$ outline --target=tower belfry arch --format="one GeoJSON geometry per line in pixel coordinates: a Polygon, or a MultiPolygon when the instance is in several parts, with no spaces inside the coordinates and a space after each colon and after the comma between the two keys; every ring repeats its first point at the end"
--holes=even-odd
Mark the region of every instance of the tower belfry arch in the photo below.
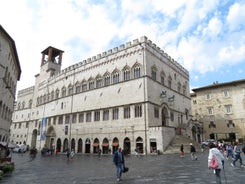
{"type": "Polygon", "coordinates": [[[41,52],[42,56],[41,61],[41,66],[40,77],[43,78],[48,78],[52,76],[61,71],[62,60],[62,56],[64,51],[58,49],[50,46],[41,52]]]}
{"type": "Polygon", "coordinates": [[[49,47],[45,49],[45,50],[41,52],[42,56],[41,65],[42,67],[45,63],[49,62],[54,63],[60,65],[62,64],[62,56],[64,51],[57,49],[53,47],[49,46],[49,47]]]}

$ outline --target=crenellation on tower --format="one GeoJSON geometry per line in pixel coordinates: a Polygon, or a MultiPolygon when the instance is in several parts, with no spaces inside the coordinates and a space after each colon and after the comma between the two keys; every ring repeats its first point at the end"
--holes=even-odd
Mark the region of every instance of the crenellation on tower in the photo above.
{"type": "Polygon", "coordinates": [[[131,42],[127,42],[126,44],[126,48],[129,48],[131,46],[131,42]]]}
{"type": "Polygon", "coordinates": [[[109,49],[107,52],[108,55],[112,54],[112,49],[109,49]]]}
{"type": "Polygon", "coordinates": [[[123,44],[121,45],[120,46],[120,50],[124,50],[125,49],[125,45],[123,44]]]}

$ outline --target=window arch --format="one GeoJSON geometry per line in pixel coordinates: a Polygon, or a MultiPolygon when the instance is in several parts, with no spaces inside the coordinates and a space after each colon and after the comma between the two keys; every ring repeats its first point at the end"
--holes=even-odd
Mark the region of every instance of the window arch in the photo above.
{"type": "Polygon", "coordinates": [[[51,101],[54,100],[54,91],[52,89],[51,96],[51,101]]]}
{"type": "Polygon", "coordinates": [[[59,89],[56,89],[55,95],[55,99],[58,99],[59,97],[59,89]]]}
{"type": "Polygon", "coordinates": [[[43,103],[47,102],[46,101],[46,94],[44,94],[43,97],[43,103]]]}
{"type": "Polygon", "coordinates": [[[64,85],[62,88],[62,97],[65,97],[66,95],[66,87],[64,85]]]}
{"type": "Polygon", "coordinates": [[[172,78],[169,74],[168,79],[168,87],[171,88],[172,88],[172,78]]]}
{"type": "Polygon", "coordinates": [[[96,88],[99,88],[103,86],[103,80],[101,75],[99,73],[96,77],[96,88]]]}
{"type": "Polygon", "coordinates": [[[29,108],[33,107],[32,106],[32,99],[30,99],[29,102],[29,108]]]}
{"type": "Polygon", "coordinates": [[[26,108],[25,107],[25,102],[23,100],[22,105],[22,109],[26,108]]]}
{"type": "Polygon", "coordinates": [[[139,78],[141,75],[141,68],[139,64],[137,63],[133,66],[132,70],[133,69],[134,78],[139,78]]]}
{"type": "Polygon", "coordinates": [[[178,82],[177,86],[177,90],[180,94],[181,90],[181,84],[182,83],[178,82]]]}
{"type": "Polygon", "coordinates": [[[71,84],[69,84],[68,89],[68,95],[72,95],[73,93],[73,85],[71,84]]]}
{"type": "Polygon", "coordinates": [[[88,81],[89,86],[89,90],[95,89],[94,88],[94,80],[91,76],[88,81]]]}
{"type": "Polygon", "coordinates": [[[183,91],[183,95],[186,95],[186,85],[183,85],[182,87],[183,91]]]}
{"type": "Polygon", "coordinates": [[[152,79],[156,81],[157,79],[157,68],[154,64],[154,66],[152,66],[151,71],[151,75],[152,79]]]}
{"type": "Polygon", "coordinates": [[[123,71],[123,80],[125,81],[130,80],[130,67],[129,66],[125,66],[122,71],[123,71]]]}
{"type": "Polygon", "coordinates": [[[109,86],[110,84],[110,73],[108,72],[107,71],[104,75],[104,86],[109,86]]]}
{"type": "Polygon", "coordinates": [[[84,79],[82,82],[82,92],[87,91],[87,81],[84,79]]]}
{"type": "Polygon", "coordinates": [[[160,75],[161,80],[161,84],[164,85],[165,85],[165,80],[166,76],[164,71],[162,71],[160,75]]]}
{"type": "Polygon", "coordinates": [[[120,82],[120,76],[119,72],[120,74],[119,70],[115,69],[112,74],[112,83],[115,84],[120,82]]]}
{"type": "Polygon", "coordinates": [[[75,84],[75,93],[80,93],[81,89],[81,84],[77,81],[75,84]]]}

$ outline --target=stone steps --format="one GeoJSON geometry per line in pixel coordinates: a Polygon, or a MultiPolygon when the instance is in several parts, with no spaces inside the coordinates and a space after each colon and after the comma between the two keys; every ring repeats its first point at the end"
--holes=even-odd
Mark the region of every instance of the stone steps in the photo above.
{"type": "Polygon", "coordinates": [[[184,147],[184,153],[190,153],[190,143],[192,143],[195,147],[197,152],[201,151],[201,148],[199,143],[197,143],[190,139],[181,135],[175,135],[175,136],[167,148],[164,152],[164,154],[179,153],[180,153],[180,147],[182,143],[184,147]]]}

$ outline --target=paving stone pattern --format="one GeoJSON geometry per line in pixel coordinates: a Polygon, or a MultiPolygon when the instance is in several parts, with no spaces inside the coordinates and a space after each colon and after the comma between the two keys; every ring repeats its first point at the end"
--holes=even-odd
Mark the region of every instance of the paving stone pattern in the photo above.
{"type": "MultiPolygon", "coordinates": [[[[27,153],[25,154],[13,154],[13,160],[15,163],[15,169],[13,173],[6,176],[0,181],[3,184],[110,184],[117,183],[115,176],[115,167],[112,162],[112,155],[102,155],[101,160],[95,155],[75,155],[73,159],[68,161],[65,155],[61,154],[56,156],[46,156],[44,157],[38,154],[35,159],[31,159],[27,153]]],[[[207,168],[207,164],[208,150],[203,154],[199,152],[197,161],[191,161],[190,154],[186,154],[184,158],[182,158],[177,154],[156,155],[152,156],[149,155],[136,157],[135,155],[127,156],[125,158],[127,167],[129,167],[129,172],[123,174],[120,184],[168,184],[210,184],[215,183],[215,176],[211,170],[207,168]]],[[[238,184],[245,184],[245,169],[238,167],[234,168],[230,166],[230,161],[225,160],[225,172],[227,183],[238,184]]],[[[221,173],[223,183],[225,184],[224,170],[221,173]]],[[[244,155],[242,155],[243,161],[245,161],[244,155]]]]}

